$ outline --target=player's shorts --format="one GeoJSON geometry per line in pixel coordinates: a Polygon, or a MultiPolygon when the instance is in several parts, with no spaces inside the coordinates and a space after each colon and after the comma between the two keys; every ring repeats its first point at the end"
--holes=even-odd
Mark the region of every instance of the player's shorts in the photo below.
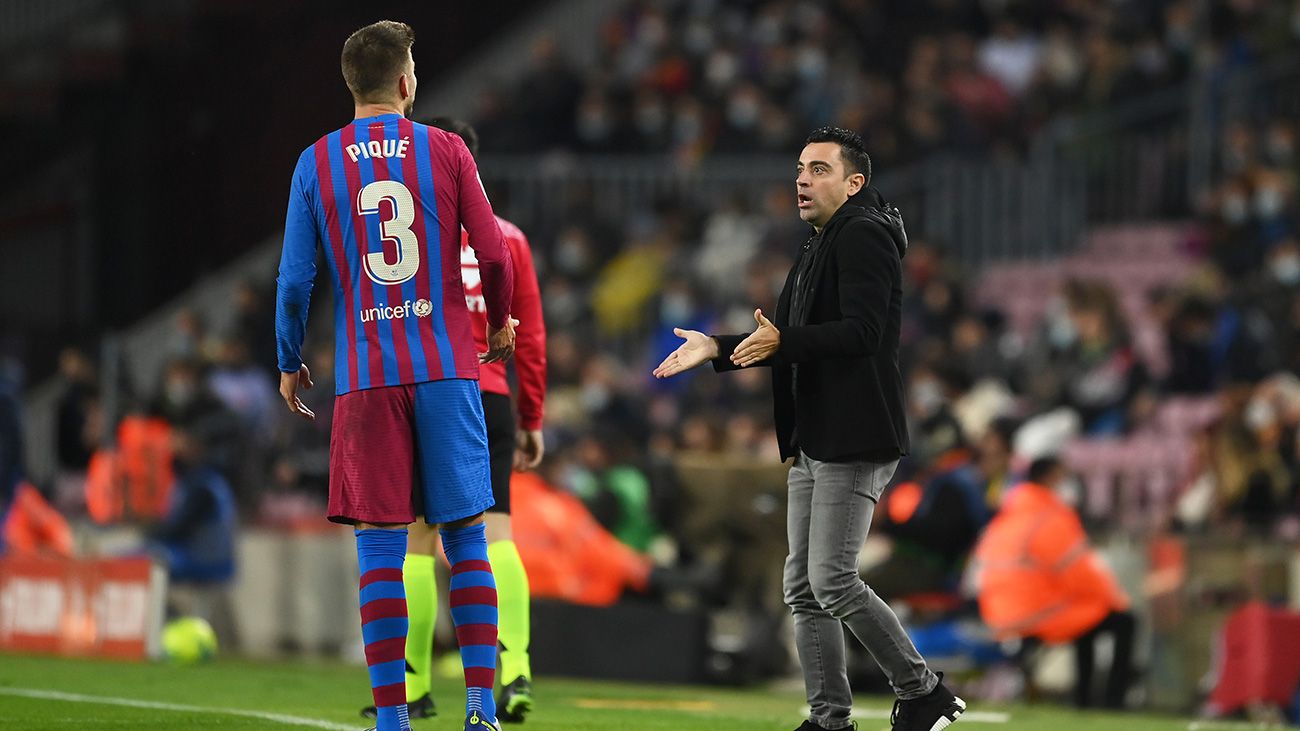
{"type": "Polygon", "coordinates": [[[509,515],[511,511],[510,492],[510,484],[516,447],[516,424],[514,410],[510,396],[496,393],[484,392],[482,396],[490,457],[492,493],[495,503],[488,511],[509,515]]]}
{"type": "Polygon", "coordinates": [[[450,379],[349,392],[336,398],[331,440],[328,518],[341,523],[407,524],[422,514],[429,523],[451,522],[480,514],[493,504],[489,480],[489,455],[482,403],[477,380],[450,379]]]}

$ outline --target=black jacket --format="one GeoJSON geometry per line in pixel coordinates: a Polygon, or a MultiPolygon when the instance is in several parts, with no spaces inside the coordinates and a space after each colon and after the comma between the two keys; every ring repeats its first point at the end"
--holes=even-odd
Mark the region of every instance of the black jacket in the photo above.
{"type": "MultiPolygon", "coordinates": [[[[771,366],[776,428],[783,460],[797,455],[800,450],[820,461],[890,461],[908,453],[909,445],[904,409],[903,384],[898,362],[901,315],[901,259],[906,254],[907,240],[901,216],[874,188],[867,188],[848,200],[802,251],[781,292],[774,321],[782,339],[777,353],[761,364],[771,366]],[[801,262],[808,273],[799,280],[802,322],[792,321],[792,302],[801,262]]],[[[729,357],[746,335],[715,336],[721,356],[712,362],[716,371],[736,370],[729,357]]]]}

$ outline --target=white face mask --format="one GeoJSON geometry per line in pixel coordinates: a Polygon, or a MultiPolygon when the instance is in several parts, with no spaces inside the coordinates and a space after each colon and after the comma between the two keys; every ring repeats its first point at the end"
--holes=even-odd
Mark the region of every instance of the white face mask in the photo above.
{"type": "Polygon", "coordinates": [[[1077,476],[1071,475],[1061,480],[1058,484],[1054,486],[1053,491],[1062,501],[1068,505],[1077,507],[1081,504],[1084,493],[1084,486],[1077,476]]]}
{"type": "Polygon", "coordinates": [[[1047,330],[1047,337],[1052,346],[1058,349],[1063,349],[1073,344],[1078,338],[1078,333],[1073,323],[1068,316],[1061,315],[1051,318],[1047,330]]]}
{"type": "Polygon", "coordinates": [[[663,296],[660,308],[660,318],[665,323],[679,323],[686,322],[694,312],[694,303],[689,294],[673,293],[663,296]]]}
{"type": "Polygon", "coordinates": [[[1239,224],[1246,220],[1248,214],[1247,203],[1244,197],[1236,195],[1227,198],[1223,201],[1221,212],[1223,219],[1230,224],[1239,224]]]}
{"type": "Polygon", "coordinates": [[[557,243],[555,259],[557,269],[567,273],[580,272],[586,268],[588,261],[588,249],[581,238],[574,236],[566,236],[557,243]]]}
{"type": "Polygon", "coordinates": [[[796,71],[804,81],[809,82],[820,80],[825,74],[827,63],[826,57],[820,49],[806,47],[799,50],[796,55],[796,71]]]}
{"type": "Polygon", "coordinates": [[[733,97],[727,108],[727,119],[734,126],[741,129],[750,129],[756,124],[760,111],[758,103],[751,97],[746,96],[733,97]]]}
{"type": "Polygon", "coordinates": [[[1300,254],[1293,253],[1280,255],[1272,259],[1269,265],[1271,273],[1278,282],[1287,286],[1294,286],[1300,283],[1300,254]]]}
{"type": "Polygon", "coordinates": [[[1284,197],[1282,191],[1276,187],[1260,188],[1255,195],[1254,204],[1256,213],[1262,218],[1272,218],[1280,213],[1284,205],[1284,197]]]}
{"type": "Polygon", "coordinates": [[[944,402],[944,395],[942,389],[936,381],[928,380],[916,384],[911,388],[910,399],[923,418],[933,415],[941,408],[944,402]]]}

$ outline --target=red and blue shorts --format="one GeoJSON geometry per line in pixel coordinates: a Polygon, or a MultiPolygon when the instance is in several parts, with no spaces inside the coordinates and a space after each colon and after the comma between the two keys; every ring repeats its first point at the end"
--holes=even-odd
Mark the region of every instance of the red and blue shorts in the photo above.
{"type": "Polygon", "coordinates": [[[335,399],[330,452],[329,520],[340,523],[407,524],[421,514],[429,524],[451,522],[477,515],[493,505],[489,473],[489,454],[479,382],[462,378],[352,391],[335,399]]]}

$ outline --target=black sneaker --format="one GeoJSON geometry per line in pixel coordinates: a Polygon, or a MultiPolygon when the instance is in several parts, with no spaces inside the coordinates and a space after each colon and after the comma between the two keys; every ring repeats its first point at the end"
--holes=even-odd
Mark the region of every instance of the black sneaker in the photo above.
{"type": "MultiPolygon", "coordinates": [[[[436,705],[430,694],[427,693],[414,701],[410,701],[407,705],[409,719],[415,719],[431,718],[437,715],[436,705]]],[[[372,705],[364,708],[360,711],[362,718],[373,719],[377,717],[376,707],[372,705]]]]}
{"type": "Polygon", "coordinates": [[[908,700],[896,700],[891,717],[891,727],[896,731],[941,731],[956,722],[966,709],[966,702],[954,695],[943,683],[943,673],[938,673],[939,682],[931,692],[924,697],[908,700]]]}
{"type": "Polygon", "coordinates": [[[533,701],[530,681],[521,675],[505,686],[496,702],[497,708],[497,720],[502,723],[524,723],[526,715],[533,709],[533,701]]]}
{"type": "MultiPolygon", "coordinates": [[[[809,720],[805,720],[795,731],[831,731],[809,720]]],[[[850,726],[844,727],[846,729],[856,730],[858,728],[856,722],[850,722],[850,726]]]]}

